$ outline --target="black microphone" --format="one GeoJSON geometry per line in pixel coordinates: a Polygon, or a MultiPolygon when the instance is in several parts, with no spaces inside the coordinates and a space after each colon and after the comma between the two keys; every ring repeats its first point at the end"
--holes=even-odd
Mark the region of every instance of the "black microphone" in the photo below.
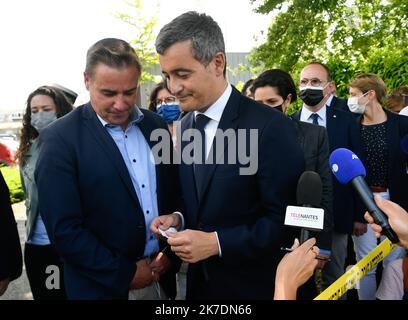
{"type": "Polygon", "coordinates": [[[382,227],[382,234],[388,237],[392,243],[398,243],[399,239],[389,224],[387,217],[375,203],[373,195],[364,178],[366,174],[366,171],[360,159],[350,150],[344,148],[340,148],[333,151],[329,160],[332,171],[334,175],[340,183],[345,184],[350,183],[357,193],[376,223],[382,227]]]}
{"type": "MultiPolygon", "coordinates": [[[[297,205],[304,207],[320,207],[322,196],[322,184],[321,179],[319,174],[313,171],[304,171],[300,178],[298,182],[296,195],[297,199],[297,205]]],[[[309,230],[305,228],[301,228],[300,243],[302,243],[309,238],[309,230]]]]}

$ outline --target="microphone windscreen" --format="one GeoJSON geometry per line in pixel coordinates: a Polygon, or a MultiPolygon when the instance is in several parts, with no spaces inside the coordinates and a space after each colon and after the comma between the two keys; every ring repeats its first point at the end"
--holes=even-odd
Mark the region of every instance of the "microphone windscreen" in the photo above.
{"type": "Polygon", "coordinates": [[[360,159],[353,152],[348,149],[344,148],[338,148],[331,153],[329,160],[330,166],[333,173],[339,182],[343,184],[346,184],[356,177],[361,176],[365,177],[366,171],[360,159]]]}
{"type": "Polygon", "coordinates": [[[401,141],[401,147],[404,152],[404,153],[408,154],[408,135],[407,133],[401,141]]]}
{"type": "Polygon", "coordinates": [[[322,184],[321,179],[319,174],[313,171],[305,171],[299,179],[297,187],[297,194],[296,192],[297,200],[297,204],[301,206],[306,205],[304,206],[320,207],[322,195],[322,184]]]}

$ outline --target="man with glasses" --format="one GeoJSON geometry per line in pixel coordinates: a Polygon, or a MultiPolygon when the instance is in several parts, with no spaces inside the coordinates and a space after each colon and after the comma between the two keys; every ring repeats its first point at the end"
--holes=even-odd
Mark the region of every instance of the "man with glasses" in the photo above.
{"type": "MultiPolygon", "coordinates": [[[[326,127],[328,135],[330,152],[338,148],[347,148],[352,150],[359,156],[362,149],[362,144],[360,140],[360,136],[355,118],[351,113],[340,110],[332,105],[339,99],[333,96],[335,86],[331,78],[327,66],[318,62],[311,62],[305,66],[301,72],[299,87],[299,96],[304,103],[301,109],[293,115],[294,119],[319,125],[326,127]]],[[[352,234],[357,236],[362,234],[366,231],[362,229],[362,224],[357,222],[364,222],[363,214],[364,210],[361,203],[357,200],[350,187],[342,185],[336,179],[332,179],[333,183],[333,211],[334,221],[331,251],[321,253],[331,255],[331,261],[327,263],[323,271],[323,288],[325,288],[339,278],[344,272],[345,263],[347,252],[348,235],[352,234]]]]}
{"type": "Polygon", "coordinates": [[[344,111],[349,111],[346,99],[341,99],[335,96],[336,88],[335,83],[331,77],[330,71],[327,66],[319,62],[309,62],[304,68],[301,73],[301,77],[299,83],[300,97],[304,102],[308,109],[319,114],[319,110],[324,111],[324,107],[330,107],[337,108],[344,111]]]}

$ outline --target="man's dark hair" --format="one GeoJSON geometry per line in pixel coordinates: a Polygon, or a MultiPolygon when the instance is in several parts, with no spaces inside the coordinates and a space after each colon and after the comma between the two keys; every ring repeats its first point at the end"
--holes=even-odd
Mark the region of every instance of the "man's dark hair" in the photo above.
{"type": "MultiPolygon", "coordinates": [[[[177,17],[161,29],[156,39],[155,45],[157,53],[163,54],[166,49],[176,43],[190,40],[194,58],[204,65],[208,65],[216,54],[222,52],[226,58],[224,40],[222,32],[218,24],[209,16],[203,13],[198,13],[194,11],[189,11],[177,17]]],[[[226,67],[224,70],[224,77],[226,72],[226,67]]]]}
{"type": "Polygon", "coordinates": [[[273,87],[277,90],[278,95],[279,95],[285,100],[291,93],[291,103],[295,102],[297,98],[296,87],[292,78],[289,73],[283,70],[277,69],[269,69],[260,74],[254,81],[251,88],[251,91],[254,95],[257,88],[268,86],[273,87]]]}
{"type": "Polygon", "coordinates": [[[87,52],[86,65],[85,71],[91,79],[93,75],[96,67],[100,63],[110,67],[117,68],[121,68],[134,65],[138,70],[141,74],[142,67],[139,59],[134,49],[125,41],[120,39],[112,38],[106,38],[97,42],[89,48],[87,52]]]}

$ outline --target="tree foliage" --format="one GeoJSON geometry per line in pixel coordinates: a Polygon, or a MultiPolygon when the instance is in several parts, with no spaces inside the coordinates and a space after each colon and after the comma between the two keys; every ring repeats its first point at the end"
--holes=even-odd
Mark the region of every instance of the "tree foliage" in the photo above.
{"type": "MultiPolygon", "coordinates": [[[[143,83],[154,80],[154,75],[149,72],[154,66],[158,64],[158,56],[155,50],[154,44],[155,38],[154,29],[157,23],[157,14],[149,17],[147,17],[142,12],[142,5],[141,0],[135,0],[131,1],[125,1],[129,9],[126,13],[116,13],[116,17],[126,23],[134,27],[137,37],[129,41],[129,42],[135,50],[139,57],[143,68],[140,83],[143,83]]],[[[157,11],[158,13],[158,6],[157,11]]]]}
{"type": "Polygon", "coordinates": [[[408,76],[407,63],[407,50],[408,2],[404,0],[302,0],[281,1],[277,0],[264,0],[256,10],[261,13],[275,12],[276,14],[269,28],[266,42],[252,51],[249,60],[255,66],[261,65],[265,68],[279,68],[289,71],[296,77],[305,63],[311,60],[318,60],[328,64],[332,70],[340,93],[344,96],[347,84],[359,72],[373,72],[382,77],[390,88],[407,83],[408,76]]]}

